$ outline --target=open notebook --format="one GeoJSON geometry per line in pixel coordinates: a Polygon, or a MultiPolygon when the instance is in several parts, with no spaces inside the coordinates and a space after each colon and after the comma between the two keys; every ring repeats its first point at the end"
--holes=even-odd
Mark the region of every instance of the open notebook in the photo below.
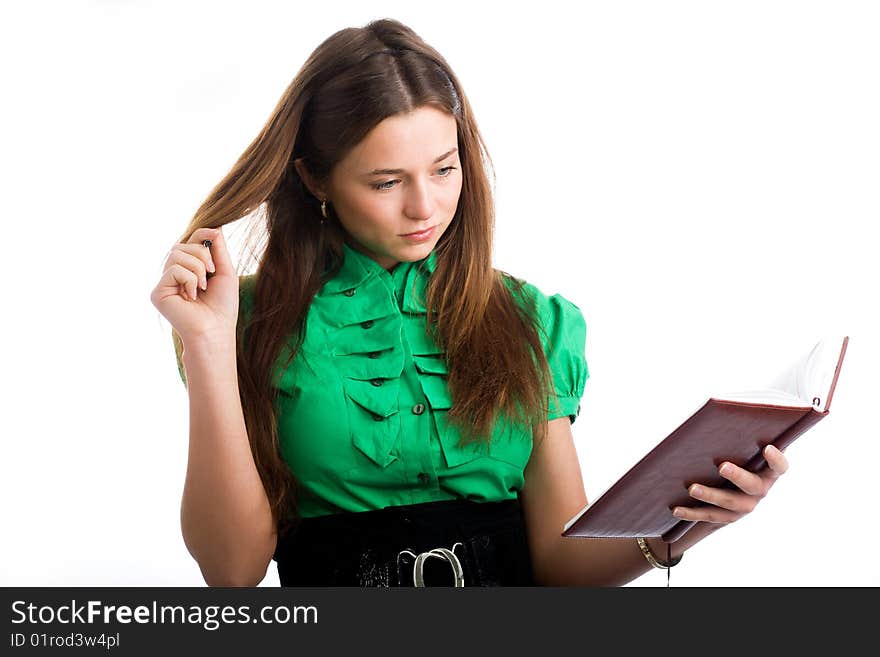
{"type": "Polygon", "coordinates": [[[823,339],[808,353],[786,370],[768,388],[712,396],[682,424],[655,447],[605,492],[566,523],[561,535],[589,537],[659,537],[673,543],[697,523],[676,519],[670,511],[675,505],[692,505],[695,501],[686,491],[694,481],[710,486],[734,487],[716,471],[722,461],[729,461],[755,472],[767,466],[761,452],[768,443],[783,449],[828,414],[849,339],[849,337],[823,339]]]}
{"type": "Polygon", "coordinates": [[[714,399],[779,405],[795,407],[811,407],[821,412],[828,410],[849,337],[841,338],[834,337],[824,339],[817,343],[810,352],[796,362],[765,389],[715,395],[714,399]]]}

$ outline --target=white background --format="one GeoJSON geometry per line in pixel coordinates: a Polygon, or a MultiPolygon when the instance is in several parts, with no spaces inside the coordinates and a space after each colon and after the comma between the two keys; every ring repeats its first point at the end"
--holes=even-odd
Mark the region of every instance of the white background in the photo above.
{"type": "MultiPolygon", "coordinates": [[[[336,30],[386,16],[405,21],[444,55],[464,85],[497,168],[497,266],[578,304],[588,323],[587,354],[591,375],[574,430],[589,496],[592,500],[713,393],[762,386],[827,333],[852,337],[830,415],[787,450],[791,468],[754,513],[695,546],[673,572],[673,586],[880,585],[880,530],[876,502],[880,444],[875,416],[878,402],[878,223],[880,11],[870,2],[550,2],[498,5],[447,0],[443,2],[106,2],[4,3],[0,23],[3,68],[2,179],[7,268],[3,329],[0,585],[203,585],[203,581],[180,536],[179,511],[187,454],[187,396],[175,367],[169,326],[148,300],[167,252],[202,200],[258,132],[292,77],[315,46],[336,30]]],[[[633,584],[664,587],[666,574],[654,569],[633,584]]],[[[262,585],[278,585],[274,561],[262,585]]]]}

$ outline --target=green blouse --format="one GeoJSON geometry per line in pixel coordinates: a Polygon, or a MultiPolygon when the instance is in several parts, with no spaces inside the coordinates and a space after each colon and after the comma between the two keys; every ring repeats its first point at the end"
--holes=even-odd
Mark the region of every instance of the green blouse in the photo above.
{"type": "MultiPolygon", "coordinates": [[[[415,263],[400,262],[390,273],[367,256],[345,245],[345,258],[339,273],[319,290],[308,311],[302,346],[288,368],[283,367],[290,350],[282,349],[272,378],[278,393],[275,404],[281,453],[299,483],[298,511],[303,517],[372,510],[390,506],[463,498],[479,501],[497,501],[517,497],[532,447],[532,435],[499,422],[488,446],[482,441],[459,447],[460,432],[445,420],[452,401],[446,382],[447,368],[443,352],[425,330],[424,292],[435,268],[436,252],[415,263]]],[[[527,282],[522,290],[535,299],[543,331],[539,330],[560,404],[550,401],[548,420],[567,415],[574,422],[589,373],[585,357],[586,324],[579,308],[558,294],[549,297],[527,282]]],[[[253,276],[241,279],[241,316],[251,312],[253,276]]]]}

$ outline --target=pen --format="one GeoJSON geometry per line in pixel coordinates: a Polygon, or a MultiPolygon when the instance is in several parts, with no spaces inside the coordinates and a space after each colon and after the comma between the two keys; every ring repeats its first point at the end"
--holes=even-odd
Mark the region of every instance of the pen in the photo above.
{"type": "MultiPolygon", "coordinates": [[[[212,241],[209,239],[207,239],[202,242],[203,246],[204,246],[210,250],[211,245],[212,247],[212,241]]],[[[214,272],[206,272],[206,279],[211,278],[214,274],[214,272]]]]}

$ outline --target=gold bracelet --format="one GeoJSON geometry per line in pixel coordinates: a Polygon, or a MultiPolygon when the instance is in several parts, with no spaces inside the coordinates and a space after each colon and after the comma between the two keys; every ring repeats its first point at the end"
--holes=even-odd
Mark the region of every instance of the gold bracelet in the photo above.
{"type": "Polygon", "coordinates": [[[680,555],[668,562],[665,562],[658,560],[649,547],[646,541],[643,537],[637,538],[637,542],[643,554],[648,562],[655,568],[668,569],[677,565],[681,560],[683,555],[680,555]]]}

